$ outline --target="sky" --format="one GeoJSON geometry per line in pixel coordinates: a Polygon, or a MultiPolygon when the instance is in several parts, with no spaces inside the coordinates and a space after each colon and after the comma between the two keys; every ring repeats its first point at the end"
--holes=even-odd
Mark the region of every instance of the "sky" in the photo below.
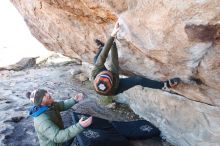
{"type": "Polygon", "coordinates": [[[44,56],[49,53],[41,43],[36,39],[32,36],[28,28],[23,19],[23,18],[17,10],[9,0],[0,0],[0,52],[0,67],[15,63],[21,59],[22,58],[27,57],[44,56]]]}

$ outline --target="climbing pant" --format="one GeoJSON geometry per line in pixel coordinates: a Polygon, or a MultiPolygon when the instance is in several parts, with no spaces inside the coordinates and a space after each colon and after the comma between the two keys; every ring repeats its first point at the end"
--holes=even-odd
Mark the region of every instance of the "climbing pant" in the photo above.
{"type": "Polygon", "coordinates": [[[149,79],[144,77],[138,76],[130,76],[132,77],[124,78],[120,78],[119,85],[119,86],[115,94],[115,95],[123,92],[137,85],[139,85],[145,87],[156,89],[162,89],[164,85],[164,83],[159,81],[149,79]]]}
{"type": "MultiPolygon", "coordinates": [[[[111,50],[111,57],[110,70],[113,74],[114,73],[118,74],[119,68],[118,56],[117,47],[115,42],[113,42],[113,43],[110,50],[111,50]]],[[[100,54],[102,51],[106,53],[105,54],[107,53],[105,51],[107,50],[103,50],[103,47],[100,47],[93,60],[93,62],[95,65],[99,56],[100,59],[102,56],[100,57],[100,54]]],[[[106,68],[102,69],[105,70],[106,70],[106,68]]],[[[102,62],[103,64],[106,62],[102,62]]],[[[105,58],[104,60],[106,60],[105,58]]]]}

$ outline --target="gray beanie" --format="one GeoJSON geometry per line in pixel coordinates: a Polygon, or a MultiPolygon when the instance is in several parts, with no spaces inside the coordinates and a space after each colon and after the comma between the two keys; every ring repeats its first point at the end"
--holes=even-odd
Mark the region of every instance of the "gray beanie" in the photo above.
{"type": "Polygon", "coordinates": [[[32,100],[35,105],[37,106],[41,105],[41,103],[43,99],[43,98],[47,92],[47,90],[42,89],[38,89],[31,92],[29,92],[25,95],[30,99],[34,99],[32,100]]]}

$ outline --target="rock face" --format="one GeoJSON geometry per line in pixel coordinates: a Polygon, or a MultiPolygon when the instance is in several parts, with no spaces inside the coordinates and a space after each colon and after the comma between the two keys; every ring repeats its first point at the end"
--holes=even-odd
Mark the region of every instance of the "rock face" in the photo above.
{"type": "Polygon", "coordinates": [[[10,70],[19,71],[27,68],[34,67],[32,66],[36,65],[36,61],[37,57],[29,57],[27,58],[23,58],[18,62],[15,64],[10,65],[5,67],[0,67],[0,71],[3,70],[10,70]]]}
{"type": "Polygon", "coordinates": [[[82,61],[91,63],[96,51],[94,40],[96,38],[106,41],[117,19],[119,19],[121,27],[117,37],[118,38],[117,45],[119,49],[120,66],[123,71],[125,71],[143,75],[153,79],[164,80],[177,76],[183,79],[184,83],[172,92],[179,94],[178,95],[149,89],[142,89],[138,87],[133,88],[125,93],[127,101],[136,113],[142,116],[156,125],[161,129],[164,136],[172,143],[182,146],[200,145],[201,146],[215,146],[220,144],[220,112],[219,108],[220,104],[220,19],[220,0],[187,0],[183,1],[179,0],[159,0],[155,1],[145,0],[78,0],[71,1],[67,0],[10,0],[23,16],[33,35],[50,50],[57,51],[73,58],[81,59],[82,61]]]}

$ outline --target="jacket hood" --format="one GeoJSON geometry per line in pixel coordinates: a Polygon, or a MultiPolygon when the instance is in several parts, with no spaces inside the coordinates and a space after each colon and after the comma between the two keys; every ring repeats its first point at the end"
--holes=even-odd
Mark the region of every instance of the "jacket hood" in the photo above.
{"type": "Polygon", "coordinates": [[[33,117],[37,117],[46,111],[49,107],[50,106],[33,106],[31,109],[30,107],[29,114],[30,115],[33,117]]]}

